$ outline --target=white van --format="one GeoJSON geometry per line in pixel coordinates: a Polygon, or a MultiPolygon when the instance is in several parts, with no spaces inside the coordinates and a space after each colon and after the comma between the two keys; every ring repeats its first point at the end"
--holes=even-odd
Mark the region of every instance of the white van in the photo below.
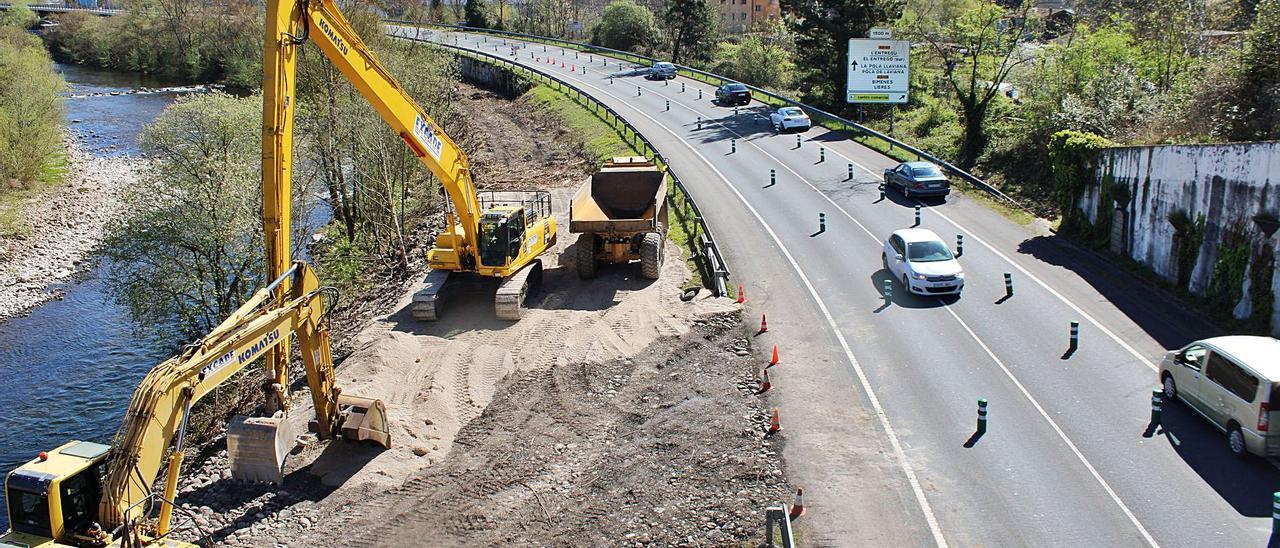
{"type": "Polygon", "coordinates": [[[1194,342],[1181,349],[1168,352],[1161,364],[1159,373],[1166,401],[1181,400],[1227,434],[1229,447],[1233,454],[1241,457],[1246,451],[1261,456],[1280,456],[1280,424],[1275,431],[1269,428],[1271,410],[1280,403],[1280,339],[1258,336],[1223,336],[1194,342]]]}

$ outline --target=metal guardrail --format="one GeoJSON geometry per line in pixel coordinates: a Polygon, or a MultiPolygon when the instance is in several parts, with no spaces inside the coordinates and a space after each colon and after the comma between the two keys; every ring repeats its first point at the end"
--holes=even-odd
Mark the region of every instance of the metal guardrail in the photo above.
{"type": "Polygon", "coordinates": [[[771,507],[766,508],[766,537],[765,547],[774,548],[780,544],[782,548],[793,548],[795,543],[787,508],[782,505],[771,507]],[[775,543],[775,538],[779,539],[779,543],[775,543]],[[775,536],[775,527],[777,533],[775,536]]]}
{"type": "MultiPolygon", "coordinates": [[[[762,95],[771,100],[762,102],[795,106],[803,109],[811,115],[826,119],[841,126],[845,130],[854,132],[883,141],[893,147],[901,148],[920,159],[932,162],[977,188],[1024,211],[1030,211],[1023,205],[978,177],[940,158],[871,128],[771,91],[747,84],[743,84],[753,91],[753,95],[762,95]]],[[[388,19],[387,22],[417,26],[436,27],[475,33],[491,34],[550,44],[582,51],[608,54],[638,63],[642,61],[646,63],[658,62],[662,60],[625,51],[555,38],[498,30],[437,23],[388,19]]],[[[740,82],[695,68],[676,64],[677,70],[692,78],[717,85],[740,82]]]]}
{"type": "MultiPolygon", "coordinates": [[[[697,250],[713,279],[711,288],[717,296],[727,295],[727,282],[730,272],[712,233],[700,209],[688,191],[675,169],[647,138],[643,135],[622,115],[577,87],[557,77],[530,69],[501,56],[422,38],[390,34],[394,37],[446,48],[458,54],[492,64],[510,72],[556,87],[557,91],[586,102],[597,116],[604,112],[608,119],[608,123],[626,139],[628,144],[667,168],[667,172],[672,179],[679,198],[689,210],[685,214],[686,219],[692,217],[694,230],[688,235],[691,242],[697,241],[697,250]]],[[[673,201],[678,217],[683,210],[673,201]]]]}

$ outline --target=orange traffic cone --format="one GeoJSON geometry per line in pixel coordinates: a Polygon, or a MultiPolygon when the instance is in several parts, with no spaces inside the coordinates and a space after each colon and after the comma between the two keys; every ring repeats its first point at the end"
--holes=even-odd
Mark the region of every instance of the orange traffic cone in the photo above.
{"type": "Polygon", "coordinates": [[[769,365],[765,368],[771,367],[780,363],[779,352],[776,343],[773,347],[772,356],[769,365]]]}
{"type": "Polygon", "coordinates": [[[745,297],[745,292],[742,284],[740,284],[738,290],[737,304],[741,304],[745,302],[746,298],[745,297]]]}
{"type": "Polygon", "coordinates": [[[565,68],[565,63],[563,61],[560,63],[561,67],[561,68],[565,68]]]}
{"type": "Polygon", "coordinates": [[[772,415],[771,422],[770,426],[767,432],[767,435],[771,435],[781,431],[782,427],[780,426],[779,411],[777,408],[774,408],[772,415]]]}
{"type": "Polygon", "coordinates": [[[789,513],[789,519],[793,520],[805,514],[805,508],[803,504],[803,488],[798,488],[793,504],[789,513]]]}
{"type": "Polygon", "coordinates": [[[767,320],[765,314],[762,315],[761,325],[757,334],[762,334],[768,332],[767,320]]]}
{"type": "Polygon", "coordinates": [[[771,385],[768,374],[767,370],[762,372],[762,382],[760,388],[755,394],[762,394],[767,392],[771,389],[771,385]]]}

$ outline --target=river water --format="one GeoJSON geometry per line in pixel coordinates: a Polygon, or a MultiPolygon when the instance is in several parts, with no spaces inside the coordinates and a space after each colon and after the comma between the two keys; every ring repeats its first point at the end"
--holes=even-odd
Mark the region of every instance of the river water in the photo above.
{"type": "MultiPolygon", "coordinates": [[[[113,302],[104,291],[99,269],[90,272],[82,283],[65,285],[65,299],[40,306],[28,316],[0,323],[0,400],[0,473],[5,473],[44,451],[74,439],[107,442],[120,424],[132,390],[149,369],[171,353],[174,345],[154,344],[131,333],[129,312],[113,302]]],[[[171,84],[149,80],[137,75],[69,65],[57,66],[71,87],[65,104],[69,126],[91,153],[107,156],[138,153],[137,137],[143,126],[155,118],[181,92],[126,93],[141,87],[155,88],[171,84]]],[[[0,513],[0,531],[7,527],[7,510],[0,513]]]]}

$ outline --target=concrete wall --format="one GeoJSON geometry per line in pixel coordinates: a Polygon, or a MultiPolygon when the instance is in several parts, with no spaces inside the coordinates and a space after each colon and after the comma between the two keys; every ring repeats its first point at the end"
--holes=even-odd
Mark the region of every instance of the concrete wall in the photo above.
{"type": "Polygon", "coordinates": [[[489,63],[474,60],[464,56],[459,56],[461,75],[466,82],[495,91],[509,97],[515,97],[521,95],[531,87],[531,83],[516,76],[512,73],[489,63]]]}
{"type": "MultiPolygon", "coordinates": [[[[1125,209],[1118,234],[1123,234],[1124,241],[1112,246],[1175,284],[1179,280],[1175,246],[1175,230],[1167,219],[1171,212],[1184,208],[1191,218],[1205,217],[1204,237],[1186,289],[1201,296],[1209,285],[1218,246],[1225,232],[1233,227],[1244,228],[1251,239],[1251,259],[1273,257],[1277,244],[1280,234],[1267,238],[1251,217],[1265,211],[1280,216],[1280,142],[1270,142],[1211,145],[1178,145],[1110,148],[1101,154],[1094,170],[1095,184],[1086,193],[1079,205],[1091,222],[1112,223],[1111,213],[1114,203],[1106,204],[1100,217],[1098,201],[1103,182],[1110,179],[1129,187],[1133,199],[1125,209]]],[[[1280,298],[1276,300],[1271,323],[1273,334],[1280,336],[1280,298]]],[[[1236,318],[1247,317],[1252,310],[1250,302],[1241,302],[1235,309],[1236,318]]],[[[1280,280],[1273,276],[1272,292],[1280,291],[1280,280]]],[[[1246,285],[1243,301],[1249,301],[1249,291],[1246,285]]]]}

